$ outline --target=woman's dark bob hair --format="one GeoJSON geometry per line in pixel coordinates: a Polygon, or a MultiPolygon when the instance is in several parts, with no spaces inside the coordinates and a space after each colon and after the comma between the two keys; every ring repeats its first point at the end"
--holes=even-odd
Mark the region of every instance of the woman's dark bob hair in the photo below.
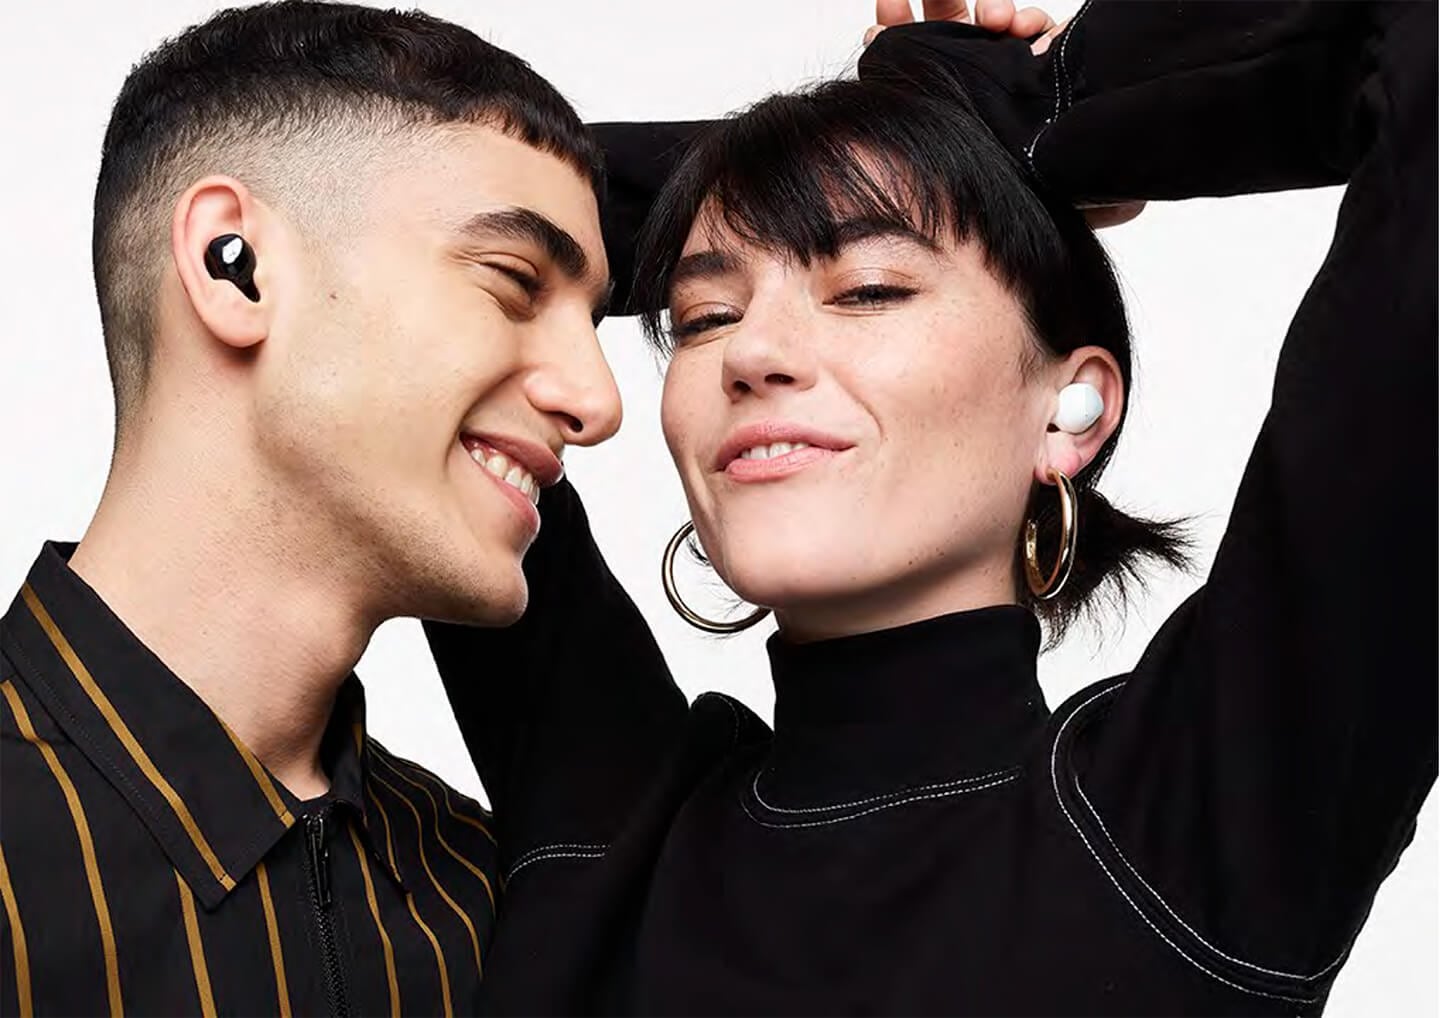
{"type": "MultiPolygon", "coordinates": [[[[916,230],[934,240],[974,241],[984,250],[988,267],[1022,305],[1036,343],[1033,357],[1016,369],[1024,372],[1086,344],[1102,346],[1118,360],[1128,394],[1131,383],[1131,339],[1125,309],[1109,259],[1080,212],[1046,196],[976,116],[964,89],[941,66],[911,66],[903,72],[880,70],[862,80],[831,81],[794,94],[776,95],[708,129],[692,146],[657,199],[639,242],[632,305],[641,311],[646,336],[665,354],[672,348],[667,318],[669,279],[694,224],[703,211],[747,243],[808,263],[838,253],[840,224],[859,218],[916,230]]],[[[1025,582],[1017,528],[1015,574],[1018,596],[1045,621],[1052,646],[1084,609],[1092,608],[1107,595],[1121,603],[1146,560],[1184,567],[1186,543],[1179,523],[1138,519],[1114,507],[1093,488],[1115,448],[1119,427],[1096,456],[1073,480],[1080,498],[1079,539],[1073,572],[1059,596],[1045,602],[1033,598],[1025,582]]],[[[1057,551],[1060,512],[1055,488],[1036,484],[1027,511],[1039,524],[1042,565],[1057,551]]]]}

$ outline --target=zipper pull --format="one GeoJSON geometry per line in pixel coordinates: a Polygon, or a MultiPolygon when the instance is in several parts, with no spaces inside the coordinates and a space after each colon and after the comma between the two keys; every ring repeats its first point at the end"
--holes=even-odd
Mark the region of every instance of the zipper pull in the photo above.
{"type": "Polygon", "coordinates": [[[328,908],[331,903],[331,893],[328,866],[328,849],[325,826],[326,813],[322,811],[306,817],[307,844],[318,903],[323,908],[328,908]]]}

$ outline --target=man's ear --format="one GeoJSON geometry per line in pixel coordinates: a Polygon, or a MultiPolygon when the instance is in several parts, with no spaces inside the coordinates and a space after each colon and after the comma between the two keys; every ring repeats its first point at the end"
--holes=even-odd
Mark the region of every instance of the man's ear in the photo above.
{"type": "Polygon", "coordinates": [[[1081,383],[1094,387],[1104,406],[1095,422],[1079,433],[1070,433],[1051,424],[1044,437],[1035,466],[1035,479],[1041,483],[1052,483],[1048,473],[1053,467],[1071,478],[1090,463],[1117,428],[1123,414],[1125,395],[1124,382],[1118,362],[1110,352],[1098,346],[1085,346],[1071,352],[1049,375],[1053,388],[1050,416],[1053,421],[1061,390],[1067,385],[1081,383]]]}
{"type": "Polygon", "coordinates": [[[232,177],[216,175],[197,180],[182,195],[175,206],[171,234],[171,252],[182,287],[196,316],[219,341],[237,350],[253,347],[268,336],[272,303],[267,301],[264,210],[245,185],[232,177]],[[213,276],[206,264],[206,254],[213,241],[229,234],[243,239],[255,261],[252,293],[258,293],[259,301],[252,300],[233,280],[213,276]]]}

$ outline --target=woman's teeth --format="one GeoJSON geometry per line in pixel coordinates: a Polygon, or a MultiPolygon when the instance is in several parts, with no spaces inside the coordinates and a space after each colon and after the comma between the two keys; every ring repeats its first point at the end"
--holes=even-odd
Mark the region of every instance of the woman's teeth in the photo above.
{"type": "Polygon", "coordinates": [[[482,447],[476,446],[469,449],[470,457],[488,472],[521,492],[534,504],[538,505],[540,489],[533,475],[501,453],[489,451],[482,447]]]}
{"type": "Polygon", "coordinates": [[[768,445],[760,445],[746,450],[741,453],[739,459],[763,460],[775,458],[791,452],[809,447],[809,443],[801,442],[790,443],[781,442],[768,445]]]}

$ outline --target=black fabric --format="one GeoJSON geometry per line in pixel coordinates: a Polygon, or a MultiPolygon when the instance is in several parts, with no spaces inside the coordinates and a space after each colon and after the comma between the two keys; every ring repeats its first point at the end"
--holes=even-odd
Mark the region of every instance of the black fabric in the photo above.
{"type": "Polygon", "coordinates": [[[472,1009],[492,931],[498,875],[489,818],[479,806],[413,763],[394,757],[365,733],[364,691],[353,674],[340,688],[320,753],[332,788],[322,797],[302,802],[266,772],[199,697],[146,648],[66,564],[74,545],[46,544],[0,626],[0,899],[0,1014],[318,1014],[445,1013],[472,1009]],[[317,871],[307,839],[315,832],[325,847],[322,865],[330,902],[317,904],[317,871]]]}
{"type": "Polygon", "coordinates": [[[618,123],[600,123],[589,125],[606,157],[606,194],[602,213],[606,250],[614,288],[611,306],[615,314],[633,314],[639,312],[630,299],[634,278],[635,241],[650,211],[658,191],[690,143],[708,123],[704,121],[682,122],[618,123]]]}
{"type": "Polygon", "coordinates": [[[553,489],[542,500],[544,554],[528,565],[536,606],[512,632],[427,628],[469,745],[492,788],[509,885],[481,1001],[489,1013],[1318,1014],[1377,889],[1407,842],[1436,768],[1436,531],[1436,10],[1431,4],[1088,4],[1040,62],[1019,58],[1018,44],[935,25],[888,31],[866,57],[861,76],[939,55],[965,77],[1000,137],[1046,187],[1074,200],[1224,194],[1349,180],[1332,247],[1286,335],[1272,399],[1208,582],[1164,625],[1133,672],[1092,685],[1048,715],[1035,697],[1033,622],[1005,605],[809,647],[770,644],[778,691],[775,733],[732,699],[707,693],[683,715],[663,660],[596,553],[572,490],[553,489]]]}

